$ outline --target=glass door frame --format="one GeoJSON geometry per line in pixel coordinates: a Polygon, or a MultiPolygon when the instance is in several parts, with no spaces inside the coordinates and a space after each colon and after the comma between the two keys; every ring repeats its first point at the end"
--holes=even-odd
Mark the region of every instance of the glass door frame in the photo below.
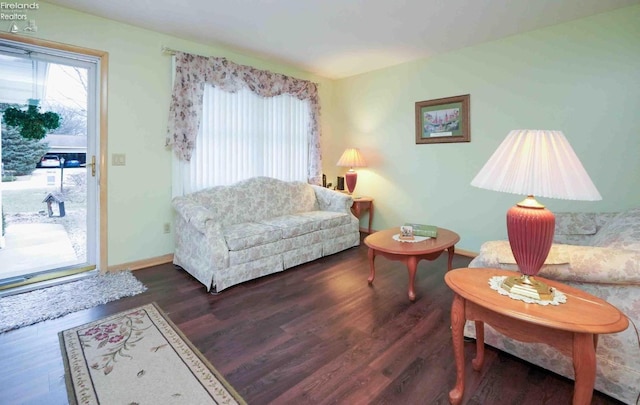
{"type": "Polygon", "coordinates": [[[0,33],[0,39],[14,45],[41,48],[46,51],[50,51],[54,54],[75,54],[79,59],[86,58],[95,60],[95,89],[89,89],[89,101],[88,110],[92,109],[97,113],[93,114],[93,120],[89,114],[87,125],[93,127],[95,136],[87,138],[88,146],[92,142],[96,143],[93,148],[88,147],[87,160],[88,176],[91,176],[91,170],[95,170],[97,190],[94,200],[87,202],[95,205],[97,212],[92,224],[87,224],[87,236],[91,231],[94,235],[94,245],[87,250],[87,262],[94,261],[97,270],[102,273],[108,271],[107,208],[107,109],[108,96],[107,92],[108,64],[108,52],[101,51],[6,33],[0,33]],[[96,153],[91,167],[92,157],[89,152],[92,148],[96,153]],[[90,103],[97,103],[93,107],[90,103]]]}

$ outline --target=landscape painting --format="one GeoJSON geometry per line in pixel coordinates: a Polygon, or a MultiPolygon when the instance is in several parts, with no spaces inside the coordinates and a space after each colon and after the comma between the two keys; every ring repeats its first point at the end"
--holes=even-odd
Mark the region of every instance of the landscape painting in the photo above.
{"type": "Polygon", "coordinates": [[[469,125],[469,95],[460,96],[416,102],[415,108],[416,122],[416,144],[435,143],[462,142],[470,142],[469,125]]]}

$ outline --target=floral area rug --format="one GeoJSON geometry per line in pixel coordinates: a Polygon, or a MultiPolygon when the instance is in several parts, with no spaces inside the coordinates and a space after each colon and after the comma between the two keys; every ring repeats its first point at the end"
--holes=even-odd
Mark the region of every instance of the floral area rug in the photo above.
{"type": "Polygon", "coordinates": [[[97,321],[64,331],[59,334],[63,356],[70,403],[89,404],[221,404],[246,404],[243,400],[196,348],[181,333],[156,304],[147,305],[119,313],[97,321]]]}
{"type": "Polygon", "coordinates": [[[89,308],[122,298],[139,294],[148,289],[129,271],[122,271],[97,275],[76,281],[0,298],[0,333],[46,320],[57,318],[70,313],[89,308]]]}

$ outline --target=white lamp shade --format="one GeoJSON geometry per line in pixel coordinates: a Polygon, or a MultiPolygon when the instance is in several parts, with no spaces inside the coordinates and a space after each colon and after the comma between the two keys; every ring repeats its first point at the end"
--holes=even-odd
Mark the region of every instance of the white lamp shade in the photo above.
{"type": "Polygon", "coordinates": [[[366,163],[364,159],[357,148],[347,148],[344,152],[340,158],[336,165],[343,167],[366,167],[366,163]]]}
{"type": "Polygon", "coordinates": [[[590,201],[601,200],[601,196],[564,135],[561,131],[535,130],[512,130],[480,171],[471,182],[472,186],[491,190],[518,194],[561,199],[590,201]]]}

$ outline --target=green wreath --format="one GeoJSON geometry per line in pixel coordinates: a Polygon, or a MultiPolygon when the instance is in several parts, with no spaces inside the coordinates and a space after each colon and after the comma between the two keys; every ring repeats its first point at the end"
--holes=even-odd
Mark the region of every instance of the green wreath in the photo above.
{"type": "Polygon", "coordinates": [[[51,112],[40,113],[39,100],[29,99],[29,104],[26,111],[13,107],[7,108],[4,113],[4,117],[6,124],[18,128],[22,137],[29,139],[39,140],[44,138],[47,132],[56,129],[60,126],[60,117],[57,113],[51,112]]]}

